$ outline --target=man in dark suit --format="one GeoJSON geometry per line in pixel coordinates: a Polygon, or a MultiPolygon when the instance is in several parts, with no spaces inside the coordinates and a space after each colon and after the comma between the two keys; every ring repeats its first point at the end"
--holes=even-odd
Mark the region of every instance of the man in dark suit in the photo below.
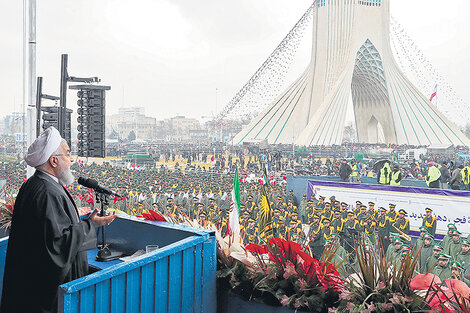
{"type": "Polygon", "coordinates": [[[111,223],[116,215],[101,217],[97,216],[98,210],[94,210],[89,217],[81,220],[74,202],[64,185],[70,185],[75,180],[69,168],[73,160],[67,143],[55,128],[50,127],[37,138],[29,148],[25,160],[28,165],[36,168],[36,172],[21,187],[15,202],[6,258],[5,271],[0,311],[4,313],[42,313],[57,312],[58,286],[88,274],[88,267],[86,250],[96,244],[95,227],[111,223]]]}

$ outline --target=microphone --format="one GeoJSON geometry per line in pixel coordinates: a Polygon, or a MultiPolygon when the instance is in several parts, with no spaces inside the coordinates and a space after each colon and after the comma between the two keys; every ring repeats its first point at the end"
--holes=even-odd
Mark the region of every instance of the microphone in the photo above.
{"type": "Polygon", "coordinates": [[[122,196],[107,188],[100,185],[99,184],[96,180],[88,178],[79,177],[78,179],[78,183],[83,186],[95,190],[95,192],[107,194],[116,196],[120,198],[122,198],[122,196]]]}

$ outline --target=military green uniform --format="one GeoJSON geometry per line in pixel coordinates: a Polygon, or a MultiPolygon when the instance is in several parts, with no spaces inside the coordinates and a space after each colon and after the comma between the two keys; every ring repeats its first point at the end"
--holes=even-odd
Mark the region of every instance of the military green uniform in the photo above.
{"type": "Polygon", "coordinates": [[[420,273],[424,273],[423,274],[427,272],[427,270],[426,268],[428,259],[433,256],[433,249],[432,245],[426,246],[427,245],[423,245],[421,248],[418,259],[418,263],[417,268],[420,273]]]}
{"type": "Polygon", "coordinates": [[[420,271],[422,271],[422,273],[426,273],[430,270],[436,265],[438,261],[438,257],[436,257],[433,253],[426,261],[424,268],[420,271]]]}
{"type": "Polygon", "coordinates": [[[447,265],[444,267],[443,267],[438,264],[436,264],[436,266],[432,269],[431,273],[437,276],[443,281],[452,277],[452,275],[451,268],[447,265]]]}
{"type": "Polygon", "coordinates": [[[307,220],[306,208],[308,203],[307,199],[304,197],[301,202],[299,206],[299,216],[302,223],[305,223],[307,220]]]}
{"type": "Polygon", "coordinates": [[[357,222],[358,220],[359,225],[358,230],[361,232],[365,231],[364,230],[364,223],[368,218],[368,214],[364,212],[365,213],[359,213],[356,217],[357,222]]]}
{"type": "Polygon", "coordinates": [[[319,259],[323,253],[323,249],[324,241],[322,237],[321,230],[321,224],[316,224],[314,223],[310,225],[309,236],[310,244],[310,247],[311,251],[314,258],[319,259]]]}
{"type": "Polygon", "coordinates": [[[429,216],[425,216],[423,219],[422,227],[423,226],[425,226],[427,230],[427,232],[434,236],[435,236],[436,229],[437,223],[436,217],[432,216],[428,217],[429,216]]]}
{"type": "Polygon", "coordinates": [[[342,232],[343,231],[343,227],[344,221],[343,222],[342,218],[334,218],[332,222],[331,221],[331,225],[334,229],[334,233],[335,232],[338,234],[342,232]]]}
{"type": "Polygon", "coordinates": [[[359,231],[359,224],[357,220],[352,220],[348,219],[343,225],[343,236],[345,243],[345,248],[348,253],[351,253],[354,248],[354,239],[355,233],[359,231]]]}
{"type": "Polygon", "coordinates": [[[398,213],[395,211],[390,211],[392,210],[388,211],[386,215],[389,219],[390,223],[392,224],[396,221],[398,217],[398,213]]]}
{"type": "Polygon", "coordinates": [[[385,215],[380,215],[377,219],[377,227],[378,235],[382,243],[384,251],[387,251],[388,248],[390,243],[389,239],[390,233],[390,225],[388,217],[384,214],[385,215]]]}
{"type": "Polygon", "coordinates": [[[409,219],[407,218],[398,218],[393,225],[403,232],[408,235],[409,233],[410,227],[409,223],[409,219]]]}
{"type": "Polygon", "coordinates": [[[443,239],[441,243],[441,245],[444,251],[448,251],[449,245],[452,240],[452,235],[446,234],[443,239]]]}
{"type": "Polygon", "coordinates": [[[369,223],[365,223],[364,226],[364,231],[365,233],[368,237],[371,243],[372,242],[375,246],[375,232],[376,226],[375,222],[369,221],[369,223]]]}
{"type": "Polygon", "coordinates": [[[466,269],[470,267],[470,251],[463,253],[462,251],[455,257],[456,261],[460,263],[464,269],[466,269]]]}
{"type": "Polygon", "coordinates": [[[323,223],[324,220],[327,219],[331,221],[333,218],[333,211],[329,210],[325,210],[322,214],[321,216],[321,220],[320,223],[323,223]]]}
{"type": "Polygon", "coordinates": [[[462,250],[461,245],[462,247],[460,238],[457,242],[453,240],[449,242],[448,247],[447,245],[447,250],[444,250],[444,253],[448,254],[454,259],[456,259],[456,257],[462,250]]]}

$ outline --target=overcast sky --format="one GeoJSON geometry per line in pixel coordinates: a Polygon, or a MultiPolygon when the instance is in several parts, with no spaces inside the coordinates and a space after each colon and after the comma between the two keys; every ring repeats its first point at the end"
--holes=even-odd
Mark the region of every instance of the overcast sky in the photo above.
{"type": "MultiPolygon", "coordinates": [[[[55,95],[59,94],[60,54],[69,53],[69,74],[75,76],[99,76],[103,83],[112,87],[107,96],[107,113],[116,113],[121,106],[143,106],[148,115],[163,119],[177,114],[199,118],[216,113],[216,87],[218,112],[246,82],[308,8],[312,0],[170,0],[77,0],[73,1],[55,0],[40,0],[37,5],[37,75],[44,77],[43,92],[55,95]]],[[[466,102],[470,104],[469,82],[470,64],[470,0],[392,0],[392,14],[402,25],[432,63],[466,102]]],[[[0,36],[1,40],[0,61],[0,117],[22,108],[22,0],[8,0],[0,3],[0,36]]],[[[295,78],[308,62],[308,44],[303,46],[288,78],[295,78]]],[[[68,92],[68,106],[76,111],[76,93],[68,92]]]]}

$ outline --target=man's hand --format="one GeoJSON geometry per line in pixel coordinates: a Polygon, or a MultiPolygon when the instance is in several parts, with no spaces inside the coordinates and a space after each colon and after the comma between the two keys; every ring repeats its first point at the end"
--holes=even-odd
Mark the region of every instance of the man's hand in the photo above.
{"type": "Polygon", "coordinates": [[[107,216],[103,216],[103,217],[97,215],[99,211],[98,209],[95,209],[90,215],[89,217],[95,227],[99,227],[101,226],[108,225],[112,222],[113,222],[116,217],[116,213],[115,211],[112,215],[108,214],[107,216]]]}

